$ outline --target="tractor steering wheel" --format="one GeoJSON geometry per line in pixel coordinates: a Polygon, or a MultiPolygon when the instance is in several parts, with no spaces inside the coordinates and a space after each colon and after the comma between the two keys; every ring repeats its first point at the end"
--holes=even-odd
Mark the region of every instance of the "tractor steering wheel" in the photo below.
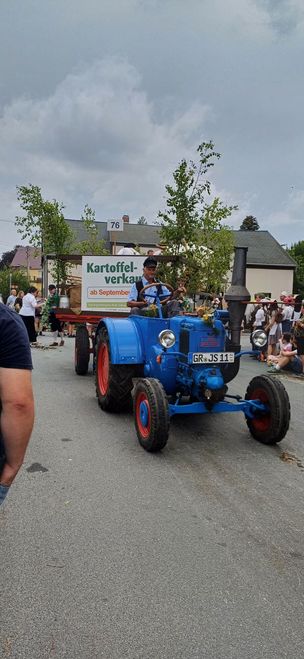
{"type": "Polygon", "coordinates": [[[154,282],[149,284],[148,284],[142,288],[139,294],[140,295],[144,294],[148,297],[158,298],[160,302],[160,304],[164,304],[171,299],[174,292],[174,291],[173,287],[169,284],[162,282],[154,282]],[[170,294],[169,296],[165,294],[159,294],[157,289],[157,293],[158,294],[154,295],[147,293],[146,295],[145,291],[150,288],[154,286],[158,287],[160,285],[164,286],[170,290],[170,294]],[[160,298],[165,296],[165,299],[161,300],[160,298]]]}

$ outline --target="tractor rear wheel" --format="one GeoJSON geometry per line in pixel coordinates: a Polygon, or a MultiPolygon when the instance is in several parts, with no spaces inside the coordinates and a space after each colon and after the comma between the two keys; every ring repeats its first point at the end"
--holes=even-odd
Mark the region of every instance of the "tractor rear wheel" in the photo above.
{"type": "Polygon", "coordinates": [[[139,442],[144,449],[149,452],[157,452],[164,448],[168,440],[169,428],[169,406],[165,391],[162,385],[157,379],[149,378],[138,379],[135,387],[134,398],[134,408],[135,424],[137,435],[139,442]]]}
{"type": "Polygon", "coordinates": [[[248,386],[245,397],[246,400],[258,400],[268,406],[268,411],[265,413],[257,412],[253,418],[246,418],[247,425],[252,436],[257,440],[268,445],[272,445],[281,441],[285,436],[289,428],[290,416],[290,404],[288,395],[282,383],[270,376],[262,375],[253,378],[248,386]]]}
{"type": "Polygon", "coordinates": [[[85,326],[79,326],[76,331],[75,344],[75,372],[79,375],[83,375],[87,374],[88,370],[88,366],[90,357],[90,343],[88,331],[85,326]]]}
{"type": "Polygon", "coordinates": [[[129,411],[132,407],[132,398],[131,393],[133,386],[132,378],[135,374],[134,367],[129,365],[113,365],[111,362],[111,354],[109,337],[106,329],[103,329],[98,336],[96,350],[96,393],[100,407],[104,410],[110,412],[129,411]]]}

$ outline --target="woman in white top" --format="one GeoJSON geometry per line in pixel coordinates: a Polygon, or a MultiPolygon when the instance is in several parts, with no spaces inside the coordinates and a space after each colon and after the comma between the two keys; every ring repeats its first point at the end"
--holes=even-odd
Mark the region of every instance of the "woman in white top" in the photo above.
{"type": "Polygon", "coordinates": [[[254,329],[263,328],[264,324],[265,324],[266,318],[264,308],[265,307],[261,304],[260,304],[256,313],[255,319],[253,325],[254,329]]]}
{"type": "Polygon", "coordinates": [[[268,343],[268,347],[267,351],[268,357],[277,355],[277,346],[279,342],[282,337],[282,314],[281,310],[277,310],[275,314],[271,319],[269,323],[268,343]]]}
{"type": "Polygon", "coordinates": [[[284,305],[282,311],[283,316],[282,323],[282,332],[285,333],[289,333],[291,332],[293,313],[294,311],[293,307],[291,303],[292,298],[290,296],[285,298],[284,299],[284,305]]]}
{"type": "Polygon", "coordinates": [[[26,327],[30,343],[32,344],[36,344],[37,336],[35,328],[35,310],[40,307],[44,304],[44,300],[42,300],[38,303],[36,299],[38,294],[38,289],[34,287],[30,287],[27,294],[22,298],[22,306],[20,310],[19,314],[22,318],[26,327]]]}
{"type": "MultiPolygon", "coordinates": [[[[261,303],[259,303],[258,307],[253,324],[253,332],[258,329],[263,329],[265,325],[266,319],[264,308],[264,305],[261,303]]],[[[260,357],[259,357],[261,361],[265,361],[265,353],[266,347],[262,349],[260,353],[260,357]]],[[[252,341],[252,335],[251,333],[250,342],[251,340],[252,349],[255,350],[255,348],[252,341]]]]}

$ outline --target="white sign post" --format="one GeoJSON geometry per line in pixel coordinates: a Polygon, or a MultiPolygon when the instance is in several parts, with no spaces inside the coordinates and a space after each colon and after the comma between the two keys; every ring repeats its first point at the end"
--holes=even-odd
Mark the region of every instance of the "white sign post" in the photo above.
{"type": "Polygon", "coordinates": [[[132,284],[141,278],[143,271],[143,262],[147,256],[120,256],[86,256],[82,257],[82,301],[81,305],[82,311],[93,311],[109,312],[130,311],[126,305],[132,284]]]}
{"type": "Polygon", "coordinates": [[[116,254],[116,232],[123,232],[124,228],[124,223],[122,218],[119,220],[108,220],[107,223],[107,230],[109,231],[110,235],[110,240],[112,244],[113,242],[113,253],[116,254]]]}
{"type": "Polygon", "coordinates": [[[124,223],[122,219],[118,220],[108,220],[107,223],[107,230],[110,232],[118,231],[122,232],[124,228],[124,223]]]}

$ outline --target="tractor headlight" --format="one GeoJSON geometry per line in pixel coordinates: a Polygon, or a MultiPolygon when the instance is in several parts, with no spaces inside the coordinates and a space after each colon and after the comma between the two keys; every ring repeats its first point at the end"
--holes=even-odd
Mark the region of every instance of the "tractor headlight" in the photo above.
{"type": "Polygon", "coordinates": [[[252,333],[251,340],[252,338],[252,343],[256,349],[261,349],[265,347],[268,339],[265,331],[257,329],[252,333]]]}
{"type": "Polygon", "coordinates": [[[175,335],[172,330],[166,329],[161,331],[158,337],[159,342],[163,348],[168,348],[172,347],[175,343],[176,339],[175,335]]]}

